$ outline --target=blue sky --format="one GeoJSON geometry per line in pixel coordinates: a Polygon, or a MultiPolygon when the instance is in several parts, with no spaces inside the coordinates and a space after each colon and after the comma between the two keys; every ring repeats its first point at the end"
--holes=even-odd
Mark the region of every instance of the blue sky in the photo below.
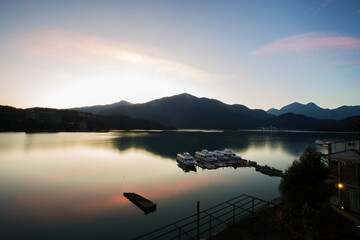
{"type": "Polygon", "coordinates": [[[243,104],[251,108],[267,109],[273,107],[278,108],[296,101],[303,103],[314,102],[324,108],[334,108],[344,105],[360,105],[360,0],[296,0],[200,1],[15,1],[0,1],[0,104],[21,107],[31,107],[35,106],[63,108],[108,103],[124,100],[136,103],[186,92],[201,97],[215,98],[230,104],[243,104]]]}

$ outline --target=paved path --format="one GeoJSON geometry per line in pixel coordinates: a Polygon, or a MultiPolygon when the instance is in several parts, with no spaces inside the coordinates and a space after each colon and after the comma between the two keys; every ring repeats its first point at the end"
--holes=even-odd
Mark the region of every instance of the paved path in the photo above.
{"type": "Polygon", "coordinates": [[[331,205],[332,209],[339,213],[339,214],[353,222],[359,226],[360,226],[360,221],[359,217],[357,217],[352,214],[346,210],[342,210],[337,207],[333,205],[331,205]]]}

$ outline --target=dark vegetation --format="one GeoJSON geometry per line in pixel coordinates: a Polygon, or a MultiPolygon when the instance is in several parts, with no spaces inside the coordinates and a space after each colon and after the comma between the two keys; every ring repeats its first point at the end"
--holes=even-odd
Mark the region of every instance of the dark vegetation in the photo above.
{"type": "Polygon", "coordinates": [[[333,188],[331,184],[325,183],[328,176],[328,169],[322,159],[322,154],[311,148],[307,148],[298,160],[293,161],[292,165],[286,170],[279,186],[280,193],[283,200],[286,205],[296,212],[299,213],[304,210],[303,207],[307,208],[318,209],[327,207],[330,197],[333,193],[333,188]]]}
{"type": "Polygon", "coordinates": [[[321,158],[322,154],[309,147],[304,151],[299,160],[295,160],[291,166],[286,170],[279,186],[279,190],[284,203],[284,221],[288,223],[291,222],[296,228],[298,233],[305,239],[357,239],[356,226],[341,216],[330,207],[330,196],[335,193],[335,184],[328,180],[328,176],[329,172],[328,168],[321,158]]]}
{"type": "Polygon", "coordinates": [[[8,106],[0,106],[0,131],[81,131],[96,131],[142,129],[159,129],[161,130],[174,129],[151,121],[131,118],[126,116],[101,116],[89,113],[78,112],[73,110],[62,110],[41,108],[27,109],[19,109],[8,106]]]}
{"type": "Polygon", "coordinates": [[[287,113],[276,117],[275,117],[270,120],[269,121],[269,125],[275,126],[280,129],[304,130],[317,130],[321,128],[325,128],[327,126],[332,125],[337,126],[337,121],[335,120],[321,120],[305,116],[306,115],[299,115],[291,113],[287,113]]]}

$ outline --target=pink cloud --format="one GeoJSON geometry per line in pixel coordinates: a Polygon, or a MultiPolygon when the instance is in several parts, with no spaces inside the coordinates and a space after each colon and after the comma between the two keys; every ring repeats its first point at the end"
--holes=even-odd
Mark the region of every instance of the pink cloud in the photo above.
{"type": "Polygon", "coordinates": [[[332,34],[320,32],[312,32],[310,33],[302,34],[289,37],[277,40],[251,53],[257,55],[262,55],[284,53],[294,53],[299,54],[309,52],[336,50],[341,50],[342,52],[346,52],[359,53],[360,47],[360,38],[351,37],[332,34]]]}
{"type": "Polygon", "coordinates": [[[356,14],[360,14],[360,9],[354,12],[356,14]]]}

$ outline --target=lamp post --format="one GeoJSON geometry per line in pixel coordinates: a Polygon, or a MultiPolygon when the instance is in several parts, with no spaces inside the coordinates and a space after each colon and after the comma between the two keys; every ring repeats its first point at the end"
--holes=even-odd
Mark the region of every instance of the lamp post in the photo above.
{"type": "MultiPolygon", "coordinates": [[[[337,186],[339,190],[338,189],[339,193],[339,201],[340,207],[342,205],[341,202],[341,189],[345,188],[344,187],[344,185],[343,184],[339,182],[337,186]]],[[[342,208],[343,210],[343,207],[342,208]]]]}

